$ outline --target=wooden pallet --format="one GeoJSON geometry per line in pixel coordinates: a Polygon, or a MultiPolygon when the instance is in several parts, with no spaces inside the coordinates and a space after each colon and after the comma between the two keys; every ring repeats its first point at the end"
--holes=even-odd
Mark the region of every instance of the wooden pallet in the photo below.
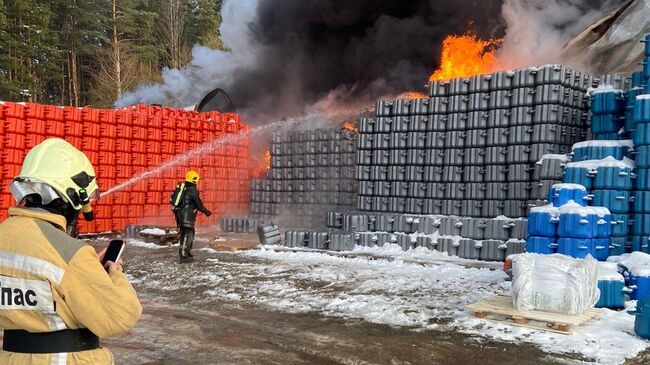
{"type": "Polygon", "coordinates": [[[165,234],[156,234],[142,233],[138,233],[139,236],[153,243],[164,246],[169,246],[178,241],[180,236],[177,232],[173,231],[167,231],[167,229],[165,234]]]}
{"type": "Polygon", "coordinates": [[[215,243],[211,243],[210,246],[217,250],[224,251],[236,252],[240,250],[248,250],[256,248],[260,244],[249,242],[217,242],[215,243]]]}
{"type": "Polygon", "coordinates": [[[509,295],[496,295],[475,303],[467,305],[466,308],[473,313],[476,318],[483,318],[512,325],[553,332],[561,334],[571,334],[572,327],[583,325],[591,319],[597,319],[602,314],[602,310],[593,308],[580,315],[571,315],[537,310],[527,311],[519,311],[514,308],[512,302],[512,297],[509,295]]]}

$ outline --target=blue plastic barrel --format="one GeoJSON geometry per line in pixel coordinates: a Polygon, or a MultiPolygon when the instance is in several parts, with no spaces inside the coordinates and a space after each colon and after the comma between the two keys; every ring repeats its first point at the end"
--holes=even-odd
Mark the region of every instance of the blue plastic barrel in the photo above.
{"type": "Polygon", "coordinates": [[[577,184],[573,184],[564,183],[560,184],[556,184],[551,187],[547,195],[547,200],[551,202],[554,206],[558,207],[562,206],[566,204],[570,201],[574,201],[577,205],[585,206],[585,198],[587,194],[587,189],[583,185],[577,184]]]}
{"type": "Polygon", "coordinates": [[[623,126],[623,117],[619,114],[609,114],[596,114],[592,115],[591,122],[591,129],[592,133],[596,135],[614,133],[616,134],[623,126]]]}
{"type": "Polygon", "coordinates": [[[630,200],[631,192],[626,190],[593,190],[592,193],[593,196],[592,201],[593,206],[602,206],[608,208],[611,213],[620,214],[624,214],[630,212],[630,200]]]}
{"type": "MultiPolygon", "coordinates": [[[[634,88],[641,88],[645,86],[646,82],[643,76],[644,76],[643,71],[636,71],[638,72],[633,72],[631,75],[631,87],[634,88]]],[[[629,93],[628,95],[628,101],[629,99],[629,93]]]]}
{"type": "Polygon", "coordinates": [[[642,121],[636,123],[636,127],[634,133],[632,133],[632,139],[635,146],[650,145],[650,122],[642,121]]]}
{"type": "Polygon", "coordinates": [[[631,250],[632,252],[641,251],[639,252],[649,253],[650,251],[650,244],[649,237],[647,236],[630,236],[631,250]]]}
{"type": "Polygon", "coordinates": [[[635,214],[634,217],[632,227],[632,234],[635,236],[650,236],[650,214],[635,214]]]}
{"type": "Polygon", "coordinates": [[[597,235],[597,226],[599,219],[598,215],[591,209],[586,207],[580,207],[576,204],[567,204],[560,208],[558,232],[559,237],[570,238],[595,238],[597,235]]]}
{"type": "Polygon", "coordinates": [[[556,238],[547,237],[529,236],[526,242],[526,251],[528,252],[542,254],[552,254],[557,252],[557,245],[556,238]]]}
{"type": "Polygon", "coordinates": [[[635,147],[636,151],[635,156],[635,161],[637,169],[639,169],[650,168],[650,146],[646,145],[644,146],[639,146],[635,147]]]}
{"type": "Polygon", "coordinates": [[[630,299],[637,300],[643,298],[650,297],[650,272],[644,271],[645,272],[631,273],[632,291],[630,294],[630,299]]]}
{"type": "MultiPolygon", "coordinates": [[[[634,183],[634,188],[637,190],[650,190],[650,169],[646,168],[636,169],[636,177],[634,183]]],[[[641,146],[644,147],[650,147],[650,146],[641,146]]]]}
{"type": "Polygon", "coordinates": [[[593,188],[596,189],[609,189],[632,190],[633,186],[632,177],[633,176],[631,167],[610,157],[603,160],[603,164],[596,168],[596,176],[594,177],[593,188]]]}
{"type": "Polygon", "coordinates": [[[604,90],[597,90],[592,92],[590,96],[591,98],[591,109],[592,113],[597,114],[617,113],[622,111],[624,106],[623,91],[614,89],[610,90],[604,90]]]}
{"type": "Polygon", "coordinates": [[[629,233],[629,218],[628,214],[612,214],[612,222],[611,237],[626,237],[629,233]]]}
{"type": "Polygon", "coordinates": [[[596,171],[586,167],[582,167],[577,163],[567,163],[563,172],[563,182],[565,183],[578,184],[583,186],[588,190],[592,189],[593,185],[593,176],[596,171]]]}
{"type": "Polygon", "coordinates": [[[634,194],[633,211],[636,213],[650,213],[650,191],[635,191],[634,194]]]}
{"type": "Polygon", "coordinates": [[[600,160],[611,156],[618,160],[623,160],[624,157],[632,158],[631,150],[634,145],[632,140],[600,141],[595,141],[585,141],[574,144],[571,154],[573,157],[573,161],[600,160]]]}
{"type": "Polygon", "coordinates": [[[627,236],[621,236],[623,237],[616,236],[612,236],[610,239],[610,256],[619,256],[625,253],[626,252],[627,242],[627,236]]]}
{"type": "Polygon", "coordinates": [[[600,292],[600,297],[598,301],[595,306],[597,308],[606,308],[615,309],[624,308],[625,301],[624,286],[624,280],[598,280],[598,288],[600,292]]]}
{"type": "MultiPolygon", "coordinates": [[[[643,87],[636,86],[629,90],[626,94],[627,96],[626,100],[625,116],[624,125],[625,131],[630,132],[634,131],[636,122],[634,111],[637,96],[642,95],[645,91],[643,87]]],[[[640,74],[642,78],[642,74],[640,73],[640,74]]]]}
{"type": "Polygon", "coordinates": [[[558,248],[557,252],[562,254],[576,258],[584,258],[591,253],[592,239],[568,238],[560,238],[558,241],[558,248]]]}
{"type": "Polygon", "coordinates": [[[646,339],[650,339],[650,297],[640,298],[637,302],[636,309],[627,313],[635,316],[635,321],[634,330],[636,334],[642,338],[646,339]]]}
{"type": "Polygon", "coordinates": [[[532,208],[528,216],[528,235],[532,236],[553,237],[557,237],[557,232],[559,209],[550,205],[532,208]]]}
{"type": "Polygon", "coordinates": [[[650,122],[650,95],[646,94],[642,94],[637,96],[634,103],[634,118],[638,123],[643,122],[650,122]]]}
{"type": "Polygon", "coordinates": [[[609,238],[612,234],[612,215],[608,209],[604,207],[592,207],[596,212],[598,219],[596,225],[596,233],[595,238],[609,238]]]}

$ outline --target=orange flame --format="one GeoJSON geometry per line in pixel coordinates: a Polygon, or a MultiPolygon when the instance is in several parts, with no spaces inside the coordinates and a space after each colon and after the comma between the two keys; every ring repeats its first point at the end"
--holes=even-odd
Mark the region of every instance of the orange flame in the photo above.
{"type": "Polygon", "coordinates": [[[343,129],[355,132],[357,131],[355,124],[349,121],[344,121],[344,122],[342,126],[342,130],[343,129]]]}
{"type": "Polygon", "coordinates": [[[494,71],[498,61],[496,55],[495,47],[500,45],[503,40],[499,39],[480,40],[473,33],[467,33],[459,36],[455,35],[447,36],[443,42],[443,46],[440,65],[439,69],[433,72],[430,76],[429,81],[439,81],[488,73],[494,71]]]}
{"type": "Polygon", "coordinates": [[[264,167],[265,171],[268,171],[270,169],[271,165],[271,156],[270,151],[268,148],[264,155],[264,167]]]}
{"type": "Polygon", "coordinates": [[[408,91],[410,92],[405,92],[397,96],[396,99],[415,99],[426,98],[427,96],[425,94],[413,91],[408,91]]]}

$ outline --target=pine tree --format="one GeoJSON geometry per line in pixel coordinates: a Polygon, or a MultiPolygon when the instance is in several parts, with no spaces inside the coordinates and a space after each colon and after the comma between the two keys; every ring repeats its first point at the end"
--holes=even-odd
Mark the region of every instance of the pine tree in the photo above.
{"type": "Polygon", "coordinates": [[[192,32],[190,38],[192,44],[197,43],[210,48],[217,49],[224,49],[224,45],[220,37],[221,13],[222,0],[194,0],[195,2],[192,23],[192,32]]]}
{"type": "Polygon", "coordinates": [[[1,92],[8,100],[20,100],[49,102],[52,97],[48,82],[58,79],[60,75],[60,71],[57,65],[60,58],[60,52],[56,45],[56,35],[52,30],[50,22],[54,16],[48,3],[34,0],[11,0],[4,3],[7,37],[2,41],[3,54],[3,62],[6,66],[5,75],[6,81],[12,84],[1,92]]]}

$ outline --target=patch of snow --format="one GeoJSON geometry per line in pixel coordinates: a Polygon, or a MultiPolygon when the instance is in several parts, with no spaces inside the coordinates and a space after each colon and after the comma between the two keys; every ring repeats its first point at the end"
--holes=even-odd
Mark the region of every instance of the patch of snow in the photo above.
{"type": "Polygon", "coordinates": [[[604,207],[596,206],[583,206],[579,204],[572,200],[569,200],[567,203],[559,207],[559,211],[560,215],[569,214],[577,214],[583,216],[596,215],[600,217],[611,214],[608,208],[604,207]]]}
{"type": "Polygon", "coordinates": [[[578,142],[572,146],[572,151],[579,148],[592,147],[626,147],[633,148],[634,146],[633,141],[629,139],[625,140],[593,140],[578,142]]]}
{"type": "Polygon", "coordinates": [[[218,251],[214,249],[208,247],[204,247],[204,248],[197,249],[197,251],[202,251],[210,253],[217,253],[218,251]]]}
{"type": "Polygon", "coordinates": [[[162,235],[160,236],[167,234],[163,229],[157,228],[146,228],[148,229],[141,230],[140,233],[154,235],[162,235]]]}
{"type": "Polygon", "coordinates": [[[546,154],[542,156],[540,160],[536,162],[537,166],[542,164],[544,160],[559,160],[563,162],[569,162],[570,159],[568,155],[564,154],[546,154]]]}
{"type": "Polygon", "coordinates": [[[604,84],[602,84],[595,88],[588,88],[587,93],[587,94],[592,95],[600,93],[614,93],[619,94],[620,97],[624,93],[622,90],[614,88],[612,85],[604,84]]]}
{"type": "Polygon", "coordinates": [[[552,189],[557,190],[561,190],[565,189],[570,190],[576,190],[587,191],[586,187],[580,184],[570,183],[557,183],[552,186],[552,189]]]}
{"type": "Polygon", "coordinates": [[[626,168],[635,169],[635,161],[630,159],[626,157],[622,160],[616,160],[613,156],[609,156],[605,158],[600,160],[589,160],[574,162],[569,162],[564,168],[584,168],[592,170],[596,170],[600,167],[612,167],[624,169],[626,168]]]}
{"type": "Polygon", "coordinates": [[[618,272],[618,264],[611,262],[598,262],[598,281],[619,281],[624,282],[624,276],[618,272]]]}
{"type": "Polygon", "coordinates": [[[159,249],[167,247],[168,246],[158,245],[154,243],[148,242],[142,240],[136,239],[129,239],[126,241],[127,245],[127,250],[129,245],[134,246],[152,249],[159,249]]]}

